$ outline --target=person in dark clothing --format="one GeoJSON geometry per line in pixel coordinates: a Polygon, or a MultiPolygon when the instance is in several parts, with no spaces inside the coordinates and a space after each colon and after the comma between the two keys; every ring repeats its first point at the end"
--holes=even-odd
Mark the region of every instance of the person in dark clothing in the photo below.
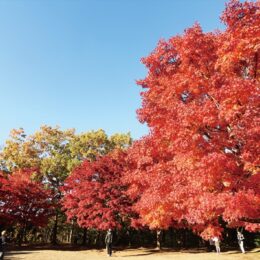
{"type": "Polygon", "coordinates": [[[210,252],[214,251],[215,247],[215,243],[211,237],[209,240],[208,252],[209,251],[210,252]]]}
{"type": "Polygon", "coordinates": [[[112,256],[112,248],[113,236],[112,231],[110,228],[107,232],[105,239],[105,242],[108,256],[112,256]]]}

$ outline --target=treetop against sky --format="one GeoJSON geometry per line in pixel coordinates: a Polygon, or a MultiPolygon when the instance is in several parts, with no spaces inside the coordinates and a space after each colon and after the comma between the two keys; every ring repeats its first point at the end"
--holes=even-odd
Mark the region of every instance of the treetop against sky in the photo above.
{"type": "Polygon", "coordinates": [[[182,33],[184,29],[193,25],[198,20],[205,31],[211,31],[217,28],[223,29],[224,25],[220,23],[219,15],[224,8],[225,1],[199,1],[144,0],[122,1],[118,0],[104,1],[6,1],[0,1],[0,32],[1,36],[0,49],[0,82],[1,104],[0,116],[2,122],[1,127],[0,142],[1,146],[7,138],[11,129],[15,128],[24,127],[27,133],[32,133],[42,125],[59,125],[63,128],[75,127],[78,132],[101,128],[110,134],[117,132],[126,132],[131,131],[133,137],[138,138],[147,133],[147,128],[138,122],[135,111],[140,107],[140,88],[136,86],[135,80],[145,77],[146,71],[144,67],[140,62],[140,58],[149,54],[155,47],[159,39],[182,33]]]}

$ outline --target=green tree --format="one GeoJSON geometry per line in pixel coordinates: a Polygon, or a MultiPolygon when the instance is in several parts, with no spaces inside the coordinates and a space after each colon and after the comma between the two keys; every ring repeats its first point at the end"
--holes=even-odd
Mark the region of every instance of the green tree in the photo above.
{"type": "Polygon", "coordinates": [[[94,161],[97,156],[102,156],[117,148],[121,149],[125,149],[129,147],[132,143],[132,139],[130,133],[124,134],[115,134],[110,136],[110,137],[106,134],[104,130],[100,129],[96,131],[91,131],[79,134],[74,136],[69,145],[69,148],[71,153],[72,159],[69,166],[70,170],[71,170],[76,166],[80,164],[83,160],[87,160],[94,161]]]}

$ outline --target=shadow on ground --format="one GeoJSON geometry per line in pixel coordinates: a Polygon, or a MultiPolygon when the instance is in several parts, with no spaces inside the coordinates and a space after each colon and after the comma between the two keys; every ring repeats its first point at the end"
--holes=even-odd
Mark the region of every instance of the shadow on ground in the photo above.
{"type": "MultiPolygon", "coordinates": [[[[233,252],[227,252],[225,253],[229,255],[234,254],[241,253],[241,251],[237,250],[239,251],[233,252]]],[[[260,248],[259,250],[251,251],[248,252],[251,254],[260,253],[260,248]]],[[[246,250],[246,252],[247,252],[247,251],[246,250]]]]}
{"type": "MultiPolygon", "coordinates": [[[[29,251],[48,250],[67,251],[82,251],[87,250],[94,249],[96,248],[90,248],[86,246],[81,246],[63,245],[57,245],[53,246],[48,244],[47,245],[43,244],[38,244],[40,245],[32,245],[14,246],[9,246],[7,249],[7,251],[17,251],[17,255],[19,252],[20,251],[29,251]]],[[[95,249],[98,251],[104,250],[102,249],[95,249]]],[[[29,253],[31,252],[26,252],[29,253]]]]}
{"type": "Polygon", "coordinates": [[[31,252],[29,251],[17,251],[13,252],[11,251],[7,251],[9,252],[5,252],[4,259],[5,260],[20,260],[21,258],[16,256],[17,254],[22,255],[31,254],[31,252]]]}
{"type": "MultiPolygon", "coordinates": [[[[144,256],[156,254],[165,253],[169,252],[170,253],[176,252],[185,253],[191,253],[193,254],[204,253],[206,252],[205,249],[188,249],[178,250],[170,248],[166,249],[165,248],[160,250],[156,249],[141,249],[146,252],[142,253],[144,252],[140,253],[131,255],[123,256],[120,257],[133,257],[144,256]]],[[[138,250],[135,248],[136,249],[132,249],[134,251],[138,250]]],[[[126,250],[131,252],[131,249],[126,250]]],[[[120,250],[121,251],[124,251],[122,250],[124,249],[120,250]]]]}

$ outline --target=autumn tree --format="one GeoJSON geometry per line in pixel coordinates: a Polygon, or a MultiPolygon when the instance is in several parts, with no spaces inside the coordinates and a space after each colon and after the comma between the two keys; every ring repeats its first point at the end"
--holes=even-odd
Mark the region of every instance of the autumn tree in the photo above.
{"type": "MultiPolygon", "coordinates": [[[[131,139],[130,133],[125,134],[121,134],[117,133],[110,136],[107,135],[104,130],[100,129],[96,131],[91,131],[78,134],[73,139],[69,144],[71,154],[72,158],[70,161],[69,169],[72,170],[76,167],[80,165],[83,161],[87,160],[91,162],[95,161],[96,159],[109,153],[115,149],[122,149],[124,150],[130,146],[132,142],[132,137],[131,139]]],[[[77,224],[76,226],[75,218],[70,218],[72,225],[71,229],[70,238],[71,242],[73,241],[73,237],[77,236],[75,231],[77,224]]],[[[83,234],[82,243],[85,244],[87,237],[87,228],[83,226],[83,234]]]]}
{"type": "Polygon", "coordinates": [[[0,192],[1,196],[0,201],[0,212],[2,218],[3,216],[6,226],[7,224],[18,227],[18,239],[22,242],[24,236],[27,228],[31,226],[38,227],[46,225],[49,217],[53,214],[53,210],[51,200],[51,194],[49,190],[47,190],[41,182],[34,179],[34,177],[37,173],[37,169],[23,169],[4,176],[1,173],[0,182],[0,192]]]}
{"type": "Polygon", "coordinates": [[[173,37],[168,40],[161,40],[155,50],[148,57],[141,59],[149,71],[146,78],[137,82],[143,87],[142,98],[142,108],[137,112],[141,122],[146,122],[150,129],[150,135],[134,143],[128,154],[128,168],[125,179],[130,185],[129,194],[138,200],[135,209],[140,213],[140,221],[151,228],[158,229],[181,225],[192,229],[206,239],[215,234],[219,236],[223,230],[222,221],[231,227],[242,226],[251,231],[259,230],[260,208],[259,163],[259,129],[259,85],[260,21],[259,2],[241,2],[232,0],[227,5],[221,17],[227,28],[223,31],[204,33],[199,24],[185,30],[184,34],[173,37]]]}
{"type": "Polygon", "coordinates": [[[117,150],[94,161],[85,160],[81,165],[74,169],[71,175],[66,179],[64,189],[65,194],[63,201],[64,208],[69,220],[74,219],[76,220],[79,226],[90,229],[103,230],[119,228],[119,229],[128,221],[131,214],[131,201],[125,192],[126,188],[126,185],[122,183],[122,175],[124,171],[125,163],[125,154],[123,151],[117,150]]]}
{"type": "Polygon", "coordinates": [[[0,225],[2,225],[4,226],[10,223],[11,223],[12,217],[11,215],[6,213],[3,209],[4,204],[4,200],[5,202],[8,195],[8,194],[5,190],[6,185],[8,185],[8,182],[6,174],[2,171],[0,171],[0,225]]]}

